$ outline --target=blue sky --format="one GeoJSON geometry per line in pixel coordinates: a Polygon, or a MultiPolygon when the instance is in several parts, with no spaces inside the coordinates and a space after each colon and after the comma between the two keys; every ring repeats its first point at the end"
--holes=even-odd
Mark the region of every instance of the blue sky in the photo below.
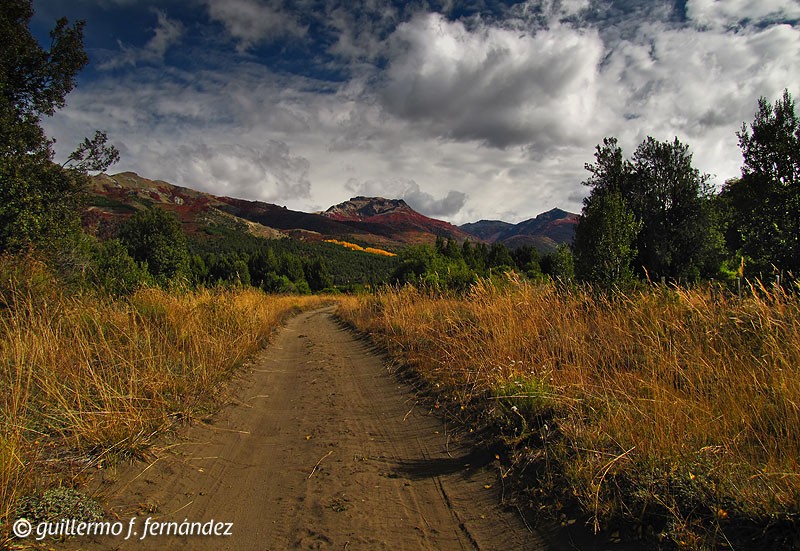
{"type": "Polygon", "coordinates": [[[218,194],[266,201],[305,211],[321,210],[357,194],[402,198],[421,212],[456,223],[495,218],[517,223],[556,206],[579,213],[586,192],[584,164],[593,160],[594,147],[606,136],[616,136],[628,156],[647,135],[666,141],[676,136],[691,147],[696,165],[718,184],[740,173],[741,157],[735,132],[752,120],[760,95],[775,101],[785,88],[800,98],[800,0],[566,0],[413,2],[309,0],[34,0],[33,30],[43,41],[58,16],[86,20],[85,42],[91,61],[64,109],[44,123],[49,134],[57,139],[57,156],[62,159],[84,137],[104,129],[121,152],[121,161],[109,171],[131,170],[148,177],[218,194]]]}

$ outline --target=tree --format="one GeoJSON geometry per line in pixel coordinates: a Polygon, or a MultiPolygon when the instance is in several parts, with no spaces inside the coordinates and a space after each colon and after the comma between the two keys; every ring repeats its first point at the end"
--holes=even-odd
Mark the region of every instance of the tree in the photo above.
{"type": "Polygon", "coordinates": [[[728,235],[728,246],[750,258],[751,272],[769,273],[774,268],[800,273],[800,124],[791,95],[785,90],[783,96],[772,105],[762,96],[758,101],[758,110],[749,131],[745,124],[737,134],[744,161],[741,179],[729,181],[721,192],[731,212],[728,235]]]}
{"type": "Polygon", "coordinates": [[[444,256],[452,260],[462,260],[461,250],[458,246],[457,240],[452,239],[448,239],[445,247],[443,253],[444,256]]]}
{"type": "Polygon", "coordinates": [[[584,184],[593,188],[590,195],[584,199],[584,207],[575,233],[574,250],[576,274],[582,280],[597,283],[607,288],[623,285],[632,275],[631,265],[636,256],[635,244],[641,225],[626,203],[625,196],[632,196],[633,167],[630,162],[624,159],[622,150],[614,137],[603,139],[603,144],[596,147],[594,164],[587,163],[585,167],[592,175],[584,184]]]}
{"type": "Polygon", "coordinates": [[[632,183],[625,198],[633,213],[642,225],[637,238],[638,261],[652,276],[695,279],[701,275],[713,275],[719,267],[719,251],[714,249],[719,240],[714,224],[711,201],[713,188],[708,184],[709,176],[701,173],[692,164],[692,156],[687,145],[683,144],[676,138],[672,141],[659,142],[649,136],[637,149],[632,160],[633,170],[632,183]]]}
{"type": "Polygon", "coordinates": [[[190,258],[187,247],[186,237],[176,216],[160,208],[152,208],[137,212],[120,227],[119,238],[132,258],[139,262],[147,263],[148,270],[159,282],[164,283],[168,280],[189,275],[190,258]]]}
{"type": "Polygon", "coordinates": [[[630,186],[633,169],[630,162],[624,159],[622,150],[619,146],[616,138],[608,137],[603,139],[603,144],[596,146],[594,164],[585,163],[585,169],[590,172],[592,176],[583,184],[598,192],[617,192],[625,196],[630,194],[630,186]]]}
{"type": "Polygon", "coordinates": [[[72,25],[62,17],[50,33],[51,42],[49,51],[42,49],[28,28],[33,12],[30,0],[6,0],[0,13],[0,82],[0,251],[20,249],[61,236],[78,226],[79,202],[87,170],[103,170],[119,157],[115,148],[106,145],[106,134],[98,133],[93,140],[86,140],[62,167],[53,163],[52,141],[45,136],[40,124],[42,116],[50,116],[65,105],[65,97],[74,86],[76,74],[89,62],[83,47],[83,21],[72,25]]]}
{"type": "Polygon", "coordinates": [[[630,161],[624,159],[621,149],[614,138],[607,138],[595,150],[596,163],[585,165],[592,176],[584,183],[593,188],[584,203],[584,208],[576,237],[577,269],[582,278],[611,285],[627,277],[628,266],[654,277],[695,279],[702,275],[714,275],[719,268],[721,238],[716,228],[712,200],[712,190],[707,177],[694,168],[688,146],[677,140],[660,142],[648,136],[639,146],[630,161]]]}
{"type": "Polygon", "coordinates": [[[633,279],[632,262],[636,255],[635,241],[641,225],[627,206],[620,192],[615,190],[606,192],[597,192],[587,199],[576,230],[574,244],[575,265],[577,276],[582,280],[598,284],[608,289],[624,286],[633,279]]]}
{"type": "Polygon", "coordinates": [[[504,244],[496,242],[492,244],[489,252],[487,265],[491,268],[497,268],[501,270],[513,268],[515,264],[508,249],[504,244]]]}
{"type": "Polygon", "coordinates": [[[463,259],[471,270],[481,273],[485,271],[487,266],[488,253],[488,248],[485,243],[478,243],[473,245],[469,240],[466,240],[462,246],[461,255],[463,259]]]}
{"type": "Polygon", "coordinates": [[[117,238],[95,242],[94,249],[94,269],[91,276],[93,281],[107,292],[116,295],[129,294],[142,284],[147,282],[149,277],[146,268],[139,264],[130,256],[122,243],[117,238]]]}
{"type": "Polygon", "coordinates": [[[574,258],[570,246],[566,244],[560,244],[554,251],[544,256],[542,260],[541,267],[543,272],[553,278],[565,282],[571,281],[575,275],[574,258]]]}
{"type": "Polygon", "coordinates": [[[305,278],[312,292],[317,292],[326,289],[332,288],[334,285],[333,278],[329,266],[319,257],[315,257],[304,264],[305,278]]]}
{"type": "Polygon", "coordinates": [[[399,264],[393,274],[392,278],[395,282],[402,283],[416,283],[431,267],[436,256],[436,249],[428,245],[416,245],[409,246],[400,251],[399,256],[399,264]]]}
{"type": "Polygon", "coordinates": [[[510,252],[513,260],[518,270],[522,272],[531,279],[538,279],[542,277],[541,262],[541,255],[535,247],[528,245],[517,248],[510,252]]]}

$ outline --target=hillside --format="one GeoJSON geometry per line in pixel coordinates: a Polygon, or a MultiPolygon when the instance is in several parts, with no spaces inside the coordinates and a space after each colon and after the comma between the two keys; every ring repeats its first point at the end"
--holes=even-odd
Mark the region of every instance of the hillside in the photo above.
{"type": "Polygon", "coordinates": [[[574,238],[575,229],[579,219],[579,215],[558,209],[554,209],[517,224],[510,224],[505,222],[492,220],[483,220],[473,223],[464,224],[459,228],[491,243],[499,242],[512,249],[527,246],[533,246],[545,253],[553,251],[557,246],[563,243],[571,243],[574,238]]]}
{"type": "Polygon", "coordinates": [[[477,237],[490,243],[497,241],[504,232],[514,227],[514,224],[497,220],[482,220],[477,222],[464,224],[458,227],[463,230],[477,237]]]}
{"type": "Polygon", "coordinates": [[[414,210],[402,199],[396,200],[373,197],[358,196],[330,208],[322,214],[332,220],[338,221],[358,230],[383,236],[398,242],[410,244],[424,242],[430,242],[438,236],[453,239],[462,242],[468,239],[475,240],[475,236],[449,223],[422,215],[414,210]]]}
{"type": "Polygon", "coordinates": [[[403,200],[359,196],[333,206],[321,213],[307,213],[264,202],[217,196],[161,181],[144,178],[132,172],[125,172],[113,175],[101,174],[91,178],[87,210],[84,215],[84,225],[100,236],[112,235],[116,225],[136,211],[156,205],[172,212],[177,216],[188,234],[201,241],[224,232],[240,233],[268,239],[292,238],[312,242],[338,240],[395,251],[409,244],[433,243],[438,236],[459,241],[501,243],[511,248],[531,245],[543,252],[550,252],[562,243],[571,243],[579,216],[559,209],[554,209],[517,224],[493,220],[484,220],[459,226],[425,216],[413,209],[403,200]]]}
{"type": "Polygon", "coordinates": [[[235,231],[269,239],[292,238],[308,241],[340,240],[392,250],[413,243],[433,243],[438,235],[463,241],[474,237],[449,223],[427,217],[411,209],[404,201],[359,197],[335,206],[321,214],[296,211],[269,203],[217,196],[161,181],[144,178],[133,172],[124,172],[113,175],[101,174],[91,178],[87,210],[84,215],[84,226],[103,237],[112,234],[115,226],[138,210],[156,206],[172,212],[178,217],[187,233],[199,239],[225,231],[235,231]]]}

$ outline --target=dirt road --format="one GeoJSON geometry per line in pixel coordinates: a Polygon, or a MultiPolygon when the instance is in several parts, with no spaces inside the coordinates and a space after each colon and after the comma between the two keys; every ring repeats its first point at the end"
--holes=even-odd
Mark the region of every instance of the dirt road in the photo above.
{"type": "Polygon", "coordinates": [[[76,539],[72,542],[87,548],[152,549],[321,549],[376,550],[545,549],[541,539],[526,528],[518,514],[501,510],[494,460],[447,435],[443,422],[416,401],[412,390],[387,369],[381,358],[369,350],[369,345],[336,323],[329,308],[294,316],[237,381],[236,402],[215,416],[212,425],[195,425],[151,466],[125,473],[112,485],[108,500],[123,529],[121,536],[76,539]],[[158,534],[168,529],[164,522],[182,523],[184,532],[195,522],[194,531],[211,530],[209,522],[230,523],[230,536],[195,535],[178,537],[158,534]]]}

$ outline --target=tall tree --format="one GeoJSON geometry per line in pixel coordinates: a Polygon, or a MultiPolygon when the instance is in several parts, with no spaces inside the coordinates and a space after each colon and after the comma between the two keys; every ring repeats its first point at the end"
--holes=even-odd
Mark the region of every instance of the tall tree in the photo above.
{"type": "Polygon", "coordinates": [[[563,282],[569,282],[575,277],[575,269],[573,253],[569,245],[562,243],[552,252],[546,255],[542,259],[541,266],[542,272],[554,278],[563,282]]]}
{"type": "Polygon", "coordinates": [[[678,278],[696,278],[702,275],[713,275],[719,267],[719,237],[711,204],[712,192],[708,177],[694,168],[688,146],[677,140],[660,142],[648,136],[639,146],[630,161],[625,160],[615,138],[607,138],[595,150],[595,163],[585,165],[591,176],[585,183],[593,189],[585,201],[582,216],[577,229],[575,247],[578,274],[584,279],[610,285],[618,283],[628,277],[630,266],[642,275],[646,273],[653,277],[678,278]]]}
{"type": "MultiPolygon", "coordinates": [[[[139,262],[147,264],[148,271],[161,283],[171,279],[189,275],[190,258],[185,235],[176,216],[160,208],[155,207],[138,212],[124,223],[119,232],[119,239],[125,246],[132,258],[139,262]]],[[[249,284],[249,271],[247,277],[249,284]]],[[[245,270],[247,265],[243,263],[245,270]]]]}
{"type": "Polygon", "coordinates": [[[633,213],[642,224],[636,243],[638,251],[638,263],[652,275],[670,278],[696,278],[702,275],[713,275],[718,266],[718,252],[714,248],[719,241],[717,237],[711,203],[713,188],[708,182],[709,176],[694,168],[688,146],[678,140],[659,142],[649,136],[639,146],[633,156],[633,180],[627,199],[633,213]]]}
{"type": "Polygon", "coordinates": [[[633,168],[630,162],[624,159],[622,150],[614,137],[603,139],[603,144],[597,146],[595,152],[595,163],[584,166],[592,174],[584,184],[593,188],[590,194],[584,201],[584,207],[575,233],[574,250],[576,275],[582,280],[596,283],[609,288],[623,285],[632,275],[631,265],[636,255],[635,241],[641,225],[627,205],[623,194],[630,196],[633,168]]]}
{"type": "Polygon", "coordinates": [[[31,0],[4,0],[0,15],[0,104],[0,250],[19,249],[62,235],[77,226],[79,197],[84,185],[86,170],[103,170],[117,159],[118,154],[113,147],[106,146],[106,136],[100,132],[91,140],[85,140],[78,150],[69,156],[65,167],[53,163],[52,141],[47,138],[40,125],[42,116],[50,116],[65,105],[65,97],[74,87],[76,74],[89,62],[83,47],[83,21],[72,25],[65,19],[60,19],[50,34],[50,50],[44,50],[32,35],[28,27],[33,14],[31,0]]]}
{"type": "Polygon", "coordinates": [[[587,199],[576,230],[573,246],[574,250],[576,275],[582,280],[598,284],[608,289],[624,286],[633,280],[632,262],[636,256],[635,241],[641,225],[627,206],[620,192],[616,190],[607,192],[597,191],[587,199]]]}
{"type": "Polygon", "coordinates": [[[622,150],[615,137],[606,137],[601,145],[595,146],[595,164],[585,164],[585,169],[591,173],[590,178],[583,184],[592,188],[593,192],[617,192],[625,195],[629,192],[632,173],[632,167],[629,161],[624,159],[622,150]]]}
{"type": "Polygon", "coordinates": [[[737,134],[744,161],[741,178],[727,183],[722,193],[732,212],[728,235],[729,247],[739,251],[748,258],[749,272],[765,275],[775,268],[800,273],[800,124],[791,95],[785,90],[782,97],[772,104],[762,97],[758,100],[758,109],[749,130],[745,124],[737,134]]]}

